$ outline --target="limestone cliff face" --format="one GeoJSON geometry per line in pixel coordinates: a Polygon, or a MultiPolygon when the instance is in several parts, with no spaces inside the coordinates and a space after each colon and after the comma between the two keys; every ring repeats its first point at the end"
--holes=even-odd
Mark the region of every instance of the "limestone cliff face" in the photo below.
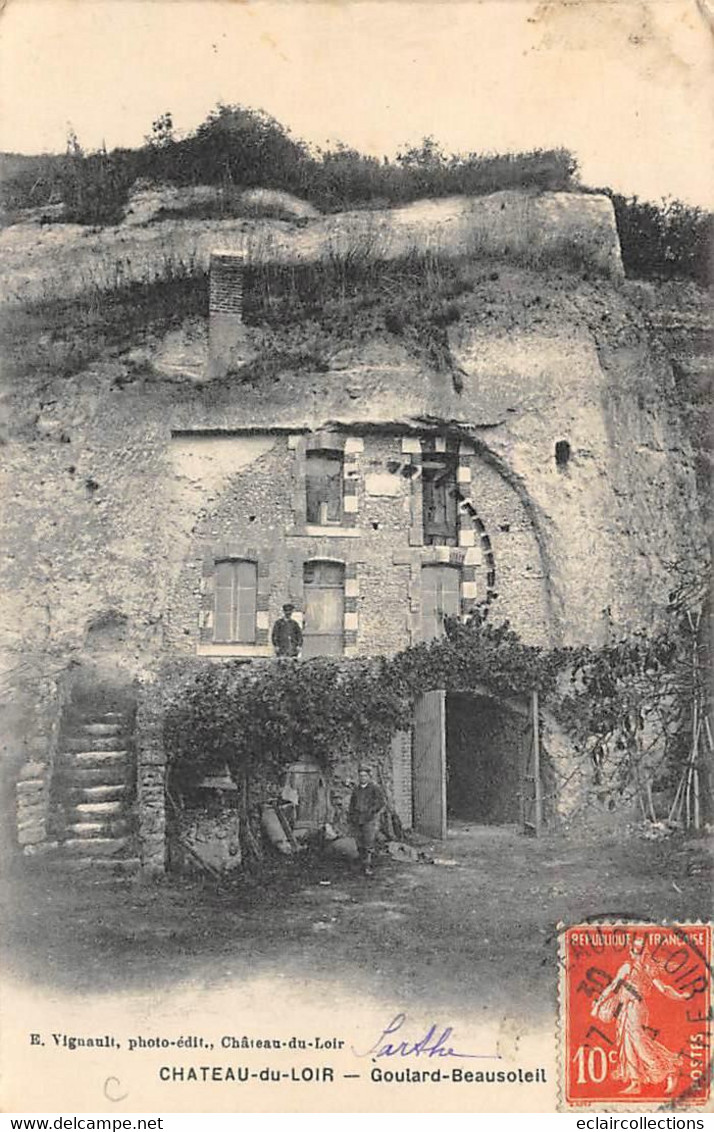
{"type": "MultiPolygon", "coordinates": [[[[473,490],[492,539],[500,576],[493,617],[508,617],[527,639],[545,643],[602,641],[608,619],[623,628],[651,624],[666,602],[676,558],[701,559],[706,544],[696,486],[696,461],[682,414],[666,344],[656,337],[640,289],[566,273],[487,268],[475,277],[474,289],[460,300],[460,317],[448,334],[454,372],[435,372],[414,357],[399,339],[382,333],[365,341],[326,343],[327,373],[281,373],[272,381],[249,387],[230,378],[211,381],[183,379],[174,357],[170,375],[137,376],[128,360],[120,358],[36,389],[31,382],[11,393],[16,425],[4,452],[8,473],[2,586],[7,606],[8,667],[49,656],[58,667],[85,651],[118,650],[138,668],[166,652],[166,610],[196,523],[206,522],[228,481],[209,482],[205,489],[179,489],[170,449],[172,432],[330,428],[454,432],[475,445],[480,467],[473,490]]],[[[247,357],[256,346],[246,332],[247,357]]]]}
{"type": "Polygon", "coordinates": [[[586,332],[550,341],[529,333],[485,341],[477,334],[464,332],[454,353],[465,371],[464,392],[489,455],[526,507],[539,543],[551,605],[553,639],[562,643],[602,640],[609,618],[624,629],[651,624],[666,604],[673,580],[669,564],[680,558],[704,553],[692,454],[667,396],[668,375],[644,344],[600,347],[586,332]],[[484,391],[489,386],[499,389],[495,396],[484,391]]]}
{"type": "Polygon", "coordinates": [[[598,194],[531,192],[510,190],[479,197],[460,197],[418,201],[401,208],[338,213],[293,221],[236,219],[223,221],[168,219],[133,225],[130,219],[117,227],[93,230],[77,225],[16,224],[0,231],[2,293],[25,302],[46,297],[54,291],[66,297],[92,286],[99,288],[161,276],[168,262],[207,269],[212,251],[222,248],[243,254],[252,262],[302,263],[346,255],[394,259],[416,252],[452,257],[472,256],[535,266],[557,263],[573,264],[614,280],[624,276],[612,202],[598,194]]]}

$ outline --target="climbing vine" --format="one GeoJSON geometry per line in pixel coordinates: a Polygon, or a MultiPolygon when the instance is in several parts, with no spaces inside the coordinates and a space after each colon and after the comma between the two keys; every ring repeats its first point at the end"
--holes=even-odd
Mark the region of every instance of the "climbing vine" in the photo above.
{"type": "Polygon", "coordinates": [[[388,662],[363,660],[335,661],[317,657],[306,661],[282,660],[248,666],[238,662],[203,667],[178,684],[170,700],[165,719],[165,737],[171,760],[174,781],[180,787],[226,765],[236,780],[258,773],[276,776],[288,764],[308,757],[328,769],[339,756],[350,753],[365,758],[384,749],[394,732],[408,721],[408,705],[401,691],[387,675],[388,662]]]}
{"type": "Polygon", "coordinates": [[[340,757],[383,757],[395,732],[410,725],[412,701],[421,693],[439,687],[455,693],[482,687],[501,697],[521,697],[536,689],[590,769],[594,785],[614,801],[629,796],[651,797],[652,781],[671,786],[690,750],[693,685],[707,669],[707,659],[700,656],[707,617],[702,585],[696,591],[683,587],[672,595],[669,617],[657,630],[636,632],[599,647],[545,649],[525,644],[508,624],[489,624],[482,610],[467,624],[450,618],[444,637],[408,648],[390,658],[282,660],[253,663],[195,664],[167,693],[165,737],[174,783],[186,788],[217,768],[227,766],[237,782],[259,774],[277,780],[283,767],[294,761],[311,758],[328,770],[340,757]]]}
{"type": "Polygon", "coordinates": [[[395,656],[388,665],[389,677],[410,697],[433,688],[443,688],[450,692],[467,691],[480,684],[500,696],[518,696],[528,694],[535,689],[547,695],[555,690],[558,673],[567,661],[567,654],[561,650],[549,650],[525,644],[507,622],[494,625],[487,621],[485,607],[466,624],[455,618],[447,618],[445,637],[408,648],[395,656]]]}
{"type": "MultiPolygon", "coordinates": [[[[594,785],[612,799],[638,797],[645,817],[655,819],[651,787],[673,789],[693,755],[697,712],[705,717],[708,729],[711,709],[708,681],[710,612],[707,585],[695,577],[683,575],[681,584],[671,593],[668,615],[654,632],[639,631],[596,649],[587,646],[567,651],[568,686],[557,701],[558,716],[576,747],[591,764],[594,785]]],[[[711,749],[708,758],[696,759],[704,776],[703,789],[711,807],[711,749]]]]}

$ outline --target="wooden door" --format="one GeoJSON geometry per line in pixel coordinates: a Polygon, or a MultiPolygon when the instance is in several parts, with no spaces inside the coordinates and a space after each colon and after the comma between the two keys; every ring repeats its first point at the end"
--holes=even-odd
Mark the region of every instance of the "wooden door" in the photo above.
{"type": "Polygon", "coordinates": [[[344,566],[339,563],[324,561],[306,562],[304,569],[304,602],[303,657],[343,655],[344,650],[344,566]]]}
{"type": "Polygon", "coordinates": [[[413,738],[413,824],[415,831],[431,837],[442,839],[446,836],[447,825],[446,810],[446,695],[444,690],[436,690],[425,693],[417,699],[415,704],[413,738]]]}

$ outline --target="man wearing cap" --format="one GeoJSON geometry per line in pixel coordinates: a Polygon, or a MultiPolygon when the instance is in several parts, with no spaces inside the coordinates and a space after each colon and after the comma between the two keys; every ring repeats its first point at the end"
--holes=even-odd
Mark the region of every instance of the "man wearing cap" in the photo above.
{"type": "Polygon", "coordinates": [[[295,608],[293,604],[287,602],[283,607],[283,616],[276,621],[273,626],[271,640],[277,656],[288,657],[297,657],[302,647],[303,639],[302,631],[298,623],[291,618],[295,608]]]}
{"type": "Polygon", "coordinates": [[[372,862],[379,821],[379,815],[385,804],[382,792],[378,785],[372,781],[370,768],[362,763],[358,771],[358,783],[353,790],[348,811],[348,816],[354,832],[360,859],[365,876],[372,876],[372,862]]]}

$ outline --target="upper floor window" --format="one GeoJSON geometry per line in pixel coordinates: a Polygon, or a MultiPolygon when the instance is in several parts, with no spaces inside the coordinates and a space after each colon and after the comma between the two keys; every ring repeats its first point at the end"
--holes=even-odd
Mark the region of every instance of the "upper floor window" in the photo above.
{"type": "Polygon", "coordinates": [[[307,451],[306,458],[306,520],[308,524],[319,525],[339,524],[343,517],[343,457],[341,452],[322,449],[307,451]]]}
{"type": "Polygon", "coordinates": [[[427,641],[444,634],[444,623],[447,616],[457,617],[460,612],[460,571],[458,567],[442,564],[422,566],[422,639],[427,641]]]}
{"type": "Polygon", "coordinates": [[[458,545],[458,525],[457,454],[450,452],[425,452],[423,456],[422,473],[422,503],[424,543],[428,545],[458,545]]]}
{"type": "Polygon", "coordinates": [[[344,567],[341,563],[325,561],[309,561],[304,565],[304,602],[303,657],[342,655],[344,650],[344,567]]]}
{"type": "Polygon", "coordinates": [[[246,560],[224,559],[216,562],[214,582],[214,642],[255,643],[256,639],[257,577],[257,563],[246,560]]]}

